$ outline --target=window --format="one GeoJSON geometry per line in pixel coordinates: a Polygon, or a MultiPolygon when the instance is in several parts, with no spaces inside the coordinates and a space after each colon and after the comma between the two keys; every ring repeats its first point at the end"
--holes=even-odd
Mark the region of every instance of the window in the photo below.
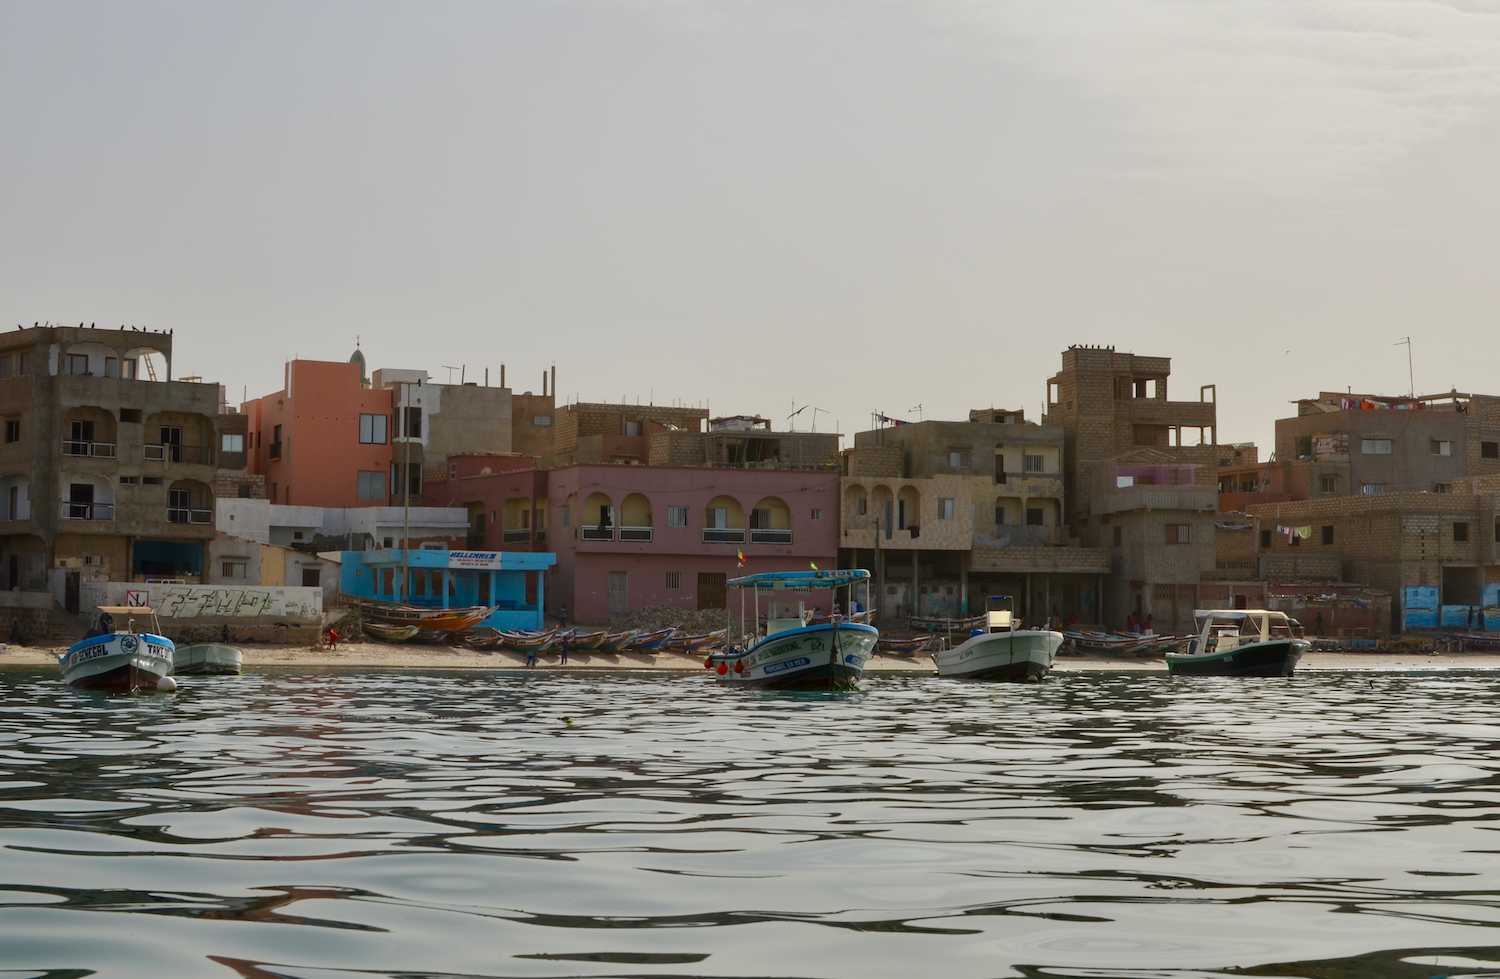
{"type": "Polygon", "coordinates": [[[971,467],[971,453],[967,450],[950,450],[950,468],[956,469],[967,468],[971,467]]]}
{"type": "MultiPolygon", "coordinates": [[[[383,538],[383,548],[393,548],[394,538],[389,536],[383,538]]],[[[389,592],[389,588],[386,588],[387,592],[389,592]]]]}
{"type": "MultiPolygon", "coordinates": [[[[422,469],[419,463],[406,464],[407,487],[405,492],[412,497],[419,497],[422,491],[422,469]]],[[[401,493],[401,482],[402,464],[393,462],[391,466],[391,485],[393,494],[401,493]]]]}
{"type": "Polygon", "coordinates": [[[1112,540],[1113,546],[1117,547],[1122,546],[1122,529],[1119,525],[1112,527],[1112,540]]]}
{"type": "Polygon", "coordinates": [[[1135,477],[1126,475],[1117,475],[1116,480],[1117,488],[1127,488],[1135,485],[1135,477]]]}
{"type": "Polygon", "coordinates": [[[360,414],[359,419],[359,441],[363,444],[385,444],[387,440],[387,434],[388,416],[381,414],[360,414]]]}
{"type": "Polygon", "coordinates": [[[1191,542],[1190,525],[1184,524],[1166,524],[1165,529],[1165,542],[1170,545],[1179,544],[1187,544],[1191,542]]]}
{"type": "Polygon", "coordinates": [[[861,497],[856,500],[856,510],[858,515],[867,515],[867,498],[861,497]]]}
{"type": "Polygon", "coordinates": [[[142,419],[142,411],[139,409],[121,408],[119,412],[119,420],[123,423],[141,423],[142,419]]]}
{"type": "Polygon", "coordinates": [[[750,516],[750,529],[771,529],[771,511],[768,509],[752,509],[750,516]]]}
{"type": "Polygon", "coordinates": [[[164,480],[163,477],[157,476],[144,476],[141,481],[145,485],[155,485],[159,486],[164,484],[164,480]]]}
{"type": "Polygon", "coordinates": [[[1449,440],[1443,440],[1433,439],[1431,442],[1431,453],[1435,455],[1448,456],[1452,456],[1452,442],[1449,440]]]}
{"type": "Polygon", "coordinates": [[[247,577],[247,562],[243,561],[227,561],[222,563],[222,577],[226,579],[242,580],[247,577]]]}
{"type": "Polygon", "coordinates": [[[388,496],[386,489],[386,473],[379,471],[358,471],[357,476],[358,481],[357,488],[359,500],[385,500],[388,496]]]}
{"type": "Polygon", "coordinates": [[[0,357],[0,378],[11,377],[13,369],[13,359],[8,355],[0,357]]]}
{"type": "Polygon", "coordinates": [[[405,417],[406,436],[412,438],[422,438],[422,409],[418,407],[409,407],[404,409],[405,417]]]}
{"type": "Polygon", "coordinates": [[[302,570],[302,585],[305,587],[320,587],[321,568],[310,568],[304,567],[302,570]]]}
{"type": "Polygon", "coordinates": [[[1385,492],[1385,482],[1365,482],[1361,484],[1361,493],[1368,496],[1381,495],[1385,492]]]}
{"type": "Polygon", "coordinates": [[[681,572],[666,572],[665,575],[666,582],[665,586],[667,590],[681,590],[681,572]]]}
{"type": "Polygon", "coordinates": [[[1433,483],[1433,492],[1441,494],[1451,493],[1452,489],[1452,483],[1433,483]]]}
{"type": "Polygon", "coordinates": [[[1030,473],[1040,473],[1044,471],[1044,457],[1039,455],[1028,455],[1024,456],[1024,471],[1030,473]]]}
{"type": "Polygon", "coordinates": [[[68,354],[65,365],[67,374],[77,376],[87,375],[89,371],[88,356],[85,354],[68,354]]]}
{"type": "Polygon", "coordinates": [[[137,376],[137,358],[127,358],[121,362],[122,371],[120,376],[126,379],[135,379],[137,376]]]}
{"type": "Polygon", "coordinates": [[[705,527],[711,529],[727,529],[727,508],[717,507],[715,508],[705,508],[705,527]]]}
{"type": "Polygon", "coordinates": [[[937,518],[941,520],[950,520],[954,519],[955,508],[953,499],[939,498],[937,502],[937,518]]]}
{"type": "Polygon", "coordinates": [[[136,485],[140,483],[140,477],[137,475],[121,475],[118,481],[123,485],[136,485]]]}
{"type": "Polygon", "coordinates": [[[1392,444],[1390,438],[1366,438],[1362,440],[1362,453],[1367,454],[1391,454],[1392,448],[1392,444]]]}
{"type": "Polygon", "coordinates": [[[624,434],[628,437],[639,437],[642,433],[642,423],[639,421],[626,421],[624,424],[624,434]]]}
{"type": "MultiPolygon", "coordinates": [[[[1485,441],[1481,443],[1481,458],[1500,459],[1500,442],[1485,441]]],[[[0,374],[1,377],[6,375],[0,374]]]]}
{"type": "Polygon", "coordinates": [[[1044,512],[1042,508],[1026,508],[1026,524],[1029,526],[1044,526],[1044,512]]]}
{"type": "Polygon", "coordinates": [[[237,489],[237,497],[241,499],[248,499],[252,498],[252,487],[247,484],[240,484],[237,489]]]}
{"type": "Polygon", "coordinates": [[[5,443],[12,443],[20,441],[21,435],[21,424],[20,419],[7,419],[5,422],[5,443]]]}
{"type": "Polygon", "coordinates": [[[549,427],[552,423],[552,417],[544,415],[540,415],[533,418],[533,425],[539,427],[549,427]]]}
{"type": "Polygon", "coordinates": [[[1331,525],[1326,525],[1321,528],[1322,545],[1328,546],[1334,544],[1334,527],[1331,525]]]}
{"type": "Polygon", "coordinates": [[[1324,474],[1320,476],[1320,488],[1323,493],[1336,493],[1338,488],[1338,479],[1337,475],[1329,474],[1324,474]]]}
{"type": "Polygon", "coordinates": [[[821,509],[817,508],[813,508],[811,511],[811,520],[817,521],[821,521],[821,509]]]}
{"type": "Polygon", "coordinates": [[[237,433],[223,433],[221,436],[221,452],[228,453],[240,453],[244,452],[244,435],[237,433]]]}
{"type": "Polygon", "coordinates": [[[997,506],[994,511],[995,517],[995,523],[997,527],[1006,525],[1006,509],[1002,506],[997,506]]]}
{"type": "Polygon", "coordinates": [[[23,352],[18,355],[18,366],[17,373],[21,375],[31,374],[33,372],[34,354],[29,352],[23,352]]]}
{"type": "Polygon", "coordinates": [[[1465,542],[1469,540],[1469,526],[1467,522],[1455,522],[1453,525],[1453,540],[1456,542],[1465,542]]]}
{"type": "Polygon", "coordinates": [[[114,357],[106,357],[104,363],[104,377],[117,378],[119,372],[118,363],[118,359],[114,357]]]}
{"type": "Polygon", "coordinates": [[[1260,530],[1260,547],[1264,549],[1269,549],[1272,545],[1272,530],[1260,530]]]}
{"type": "Polygon", "coordinates": [[[449,464],[449,480],[456,480],[458,473],[458,467],[456,462],[449,464]]]}

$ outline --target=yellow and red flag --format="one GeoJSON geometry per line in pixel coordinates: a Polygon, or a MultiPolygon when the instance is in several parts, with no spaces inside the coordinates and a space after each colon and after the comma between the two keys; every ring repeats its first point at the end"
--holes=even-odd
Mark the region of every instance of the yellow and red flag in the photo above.
{"type": "Polygon", "coordinates": [[[746,559],[742,550],[737,550],[737,555],[738,567],[745,567],[746,559]]]}

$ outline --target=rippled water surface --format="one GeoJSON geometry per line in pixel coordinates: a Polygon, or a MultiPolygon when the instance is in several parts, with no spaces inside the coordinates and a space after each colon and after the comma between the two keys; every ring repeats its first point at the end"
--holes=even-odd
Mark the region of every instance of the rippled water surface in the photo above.
{"type": "Polygon", "coordinates": [[[274,672],[230,678],[186,678],[176,696],[111,697],[66,689],[47,671],[0,671],[0,976],[305,977],[798,976],[1500,976],[1499,676],[1476,673],[1312,673],[1289,680],[1170,679],[1164,675],[1066,673],[1034,686],[966,684],[916,676],[874,676],[858,694],[826,695],[721,691],[704,676],[585,673],[274,672]]]}

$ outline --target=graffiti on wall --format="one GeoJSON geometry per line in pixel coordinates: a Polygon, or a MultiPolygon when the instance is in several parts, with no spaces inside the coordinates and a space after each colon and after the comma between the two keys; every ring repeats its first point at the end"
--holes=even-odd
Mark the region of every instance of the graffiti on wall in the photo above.
{"type": "Polygon", "coordinates": [[[184,620],[208,618],[264,618],[320,621],[322,613],[322,589],[312,587],[295,587],[156,584],[111,583],[84,585],[80,597],[85,603],[93,606],[110,605],[151,606],[161,619],[184,620]]]}

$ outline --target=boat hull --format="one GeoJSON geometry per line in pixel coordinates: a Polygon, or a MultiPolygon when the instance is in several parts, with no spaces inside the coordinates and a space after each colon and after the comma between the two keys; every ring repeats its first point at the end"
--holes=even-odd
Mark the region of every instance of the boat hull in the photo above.
{"type": "Polygon", "coordinates": [[[92,637],[74,644],[67,653],[58,658],[65,684],[74,688],[125,691],[140,689],[155,689],[160,680],[172,673],[175,645],[164,637],[148,634],[116,634],[92,637]]]}
{"type": "Polygon", "coordinates": [[[178,648],[174,650],[172,671],[174,675],[237,675],[242,673],[243,652],[235,647],[214,643],[201,643],[178,648]]]}
{"type": "Polygon", "coordinates": [[[1166,661],[1169,673],[1180,675],[1267,677],[1291,676],[1302,655],[1310,646],[1309,641],[1298,639],[1274,639],[1270,641],[1244,645],[1224,652],[1167,654],[1166,661]]]}
{"type": "Polygon", "coordinates": [[[843,623],[836,626],[830,623],[793,629],[767,637],[746,651],[717,653],[710,656],[709,665],[716,670],[721,664],[727,669],[717,675],[722,685],[784,690],[837,690],[854,688],[862,677],[865,665],[875,652],[879,636],[878,630],[865,624],[843,623]]]}
{"type": "Polygon", "coordinates": [[[955,648],[938,652],[934,656],[939,675],[948,678],[1024,681],[1039,681],[1050,671],[1057,652],[1065,640],[1061,633],[1036,630],[1021,630],[1014,632],[997,632],[975,636],[955,648]]]}

